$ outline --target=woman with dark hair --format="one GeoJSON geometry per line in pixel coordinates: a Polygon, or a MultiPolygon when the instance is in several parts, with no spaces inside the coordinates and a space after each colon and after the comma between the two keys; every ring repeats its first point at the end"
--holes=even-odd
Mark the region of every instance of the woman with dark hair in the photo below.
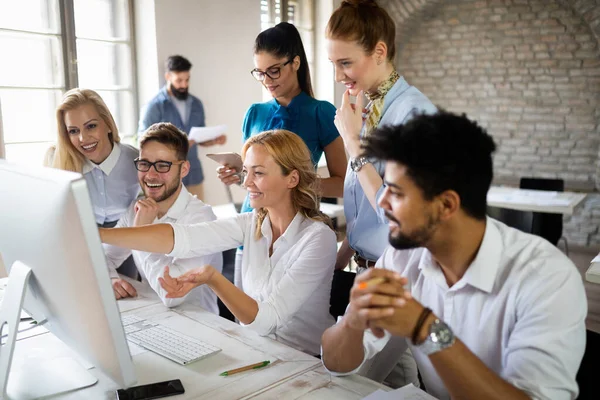
{"type": "MultiPolygon", "coordinates": [[[[264,86],[274,98],[270,101],[251,105],[245,116],[242,129],[244,141],[260,132],[273,129],[286,129],[301,137],[309,149],[314,166],[325,152],[329,174],[328,178],[319,179],[319,194],[325,197],[342,197],[346,160],[343,142],[334,124],[335,108],[330,102],[315,100],[313,93],[308,62],[299,32],[294,25],[283,22],[260,33],[255,40],[254,51],[254,61],[255,67],[251,72],[252,76],[264,86]]],[[[240,183],[239,172],[227,167],[219,168],[219,177],[225,184],[240,183]]],[[[241,212],[251,211],[247,197],[241,212]]]]}

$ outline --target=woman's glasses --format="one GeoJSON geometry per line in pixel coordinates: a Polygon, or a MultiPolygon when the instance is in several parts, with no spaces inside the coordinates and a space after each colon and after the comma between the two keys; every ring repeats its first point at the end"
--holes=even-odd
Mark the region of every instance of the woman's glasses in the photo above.
{"type": "Polygon", "coordinates": [[[294,58],[292,58],[287,61],[279,66],[273,66],[269,68],[265,71],[260,70],[256,68],[250,71],[252,75],[256,80],[261,82],[264,81],[267,76],[271,79],[278,79],[281,74],[281,69],[288,64],[293,61],[294,58]]]}
{"type": "Polygon", "coordinates": [[[153,165],[157,173],[164,173],[169,172],[173,164],[178,165],[182,164],[186,161],[173,162],[158,160],[160,161],[152,162],[137,158],[134,162],[136,169],[141,172],[148,172],[153,165]]]}

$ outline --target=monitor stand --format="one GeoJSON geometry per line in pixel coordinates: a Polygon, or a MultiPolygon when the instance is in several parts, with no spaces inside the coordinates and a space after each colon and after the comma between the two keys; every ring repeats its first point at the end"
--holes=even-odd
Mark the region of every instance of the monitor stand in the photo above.
{"type": "Polygon", "coordinates": [[[15,261],[10,270],[9,279],[0,309],[0,332],[5,333],[7,327],[9,331],[6,343],[0,346],[0,380],[1,398],[12,399],[34,399],[74,390],[90,386],[96,383],[97,379],[72,358],[58,358],[41,362],[33,358],[26,360],[19,368],[15,368],[11,374],[11,367],[16,341],[22,307],[31,274],[31,269],[20,261],[15,261]]]}

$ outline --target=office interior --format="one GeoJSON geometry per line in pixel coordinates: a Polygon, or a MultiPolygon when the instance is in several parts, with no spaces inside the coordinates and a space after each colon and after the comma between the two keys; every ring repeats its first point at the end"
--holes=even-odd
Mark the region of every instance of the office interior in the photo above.
{"type": "MultiPolygon", "coordinates": [[[[0,157],[18,163],[41,164],[45,151],[56,136],[54,109],[64,91],[77,86],[97,90],[108,102],[126,142],[134,143],[140,111],[164,83],[164,61],[169,55],[182,54],[192,62],[190,92],[203,101],[207,126],[227,124],[227,142],[216,150],[240,152],[242,119],[249,105],[267,98],[260,85],[251,77],[253,40],[261,30],[283,20],[290,20],[300,29],[309,58],[316,98],[340,105],[344,87],[334,81],[333,70],[325,51],[323,31],[329,16],[341,1],[335,0],[36,0],[13,2],[0,0],[0,133],[0,157]]],[[[600,252],[600,18],[600,4],[594,0],[379,0],[397,23],[397,67],[401,75],[430,98],[434,104],[453,112],[465,113],[482,124],[495,139],[499,147],[494,159],[494,185],[520,186],[522,177],[562,180],[563,188],[554,190],[582,193],[587,195],[571,214],[560,215],[562,228],[557,246],[567,253],[584,277],[593,258],[600,252]]],[[[216,148],[199,148],[199,154],[205,173],[205,202],[217,206],[231,202],[226,189],[213,172],[218,165],[205,156],[216,148]]],[[[600,284],[585,281],[589,310],[587,328],[600,334],[600,284]]],[[[241,203],[246,193],[234,184],[231,188],[234,203],[241,203]]],[[[343,238],[344,220],[340,216],[337,226],[343,238]]],[[[325,175],[327,170],[322,164],[318,173],[325,175]]]]}

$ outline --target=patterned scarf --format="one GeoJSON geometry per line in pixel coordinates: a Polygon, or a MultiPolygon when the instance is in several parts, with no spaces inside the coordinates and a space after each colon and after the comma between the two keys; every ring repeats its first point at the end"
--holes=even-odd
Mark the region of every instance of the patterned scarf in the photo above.
{"type": "Polygon", "coordinates": [[[378,86],[376,93],[369,93],[365,92],[366,97],[370,101],[367,107],[366,127],[364,137],[368,136],[379,124],[383,110],[385,96],[398,80],[400,77],[398,73],[394,70],[388,78],[378,86]]]}

